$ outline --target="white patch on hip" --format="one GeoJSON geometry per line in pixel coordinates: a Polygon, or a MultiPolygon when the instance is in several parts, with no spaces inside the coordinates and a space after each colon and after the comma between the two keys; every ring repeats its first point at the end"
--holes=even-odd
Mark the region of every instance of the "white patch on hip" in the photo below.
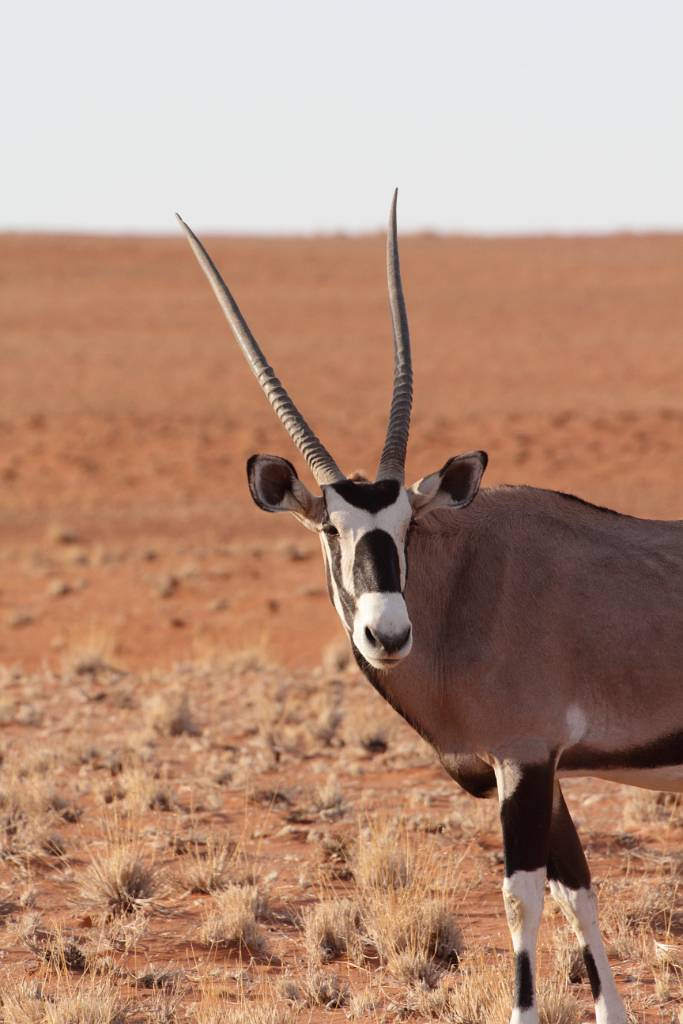
{"type": "Polygon", "coordinates": [[[568,730],[567,745],[573,745],[577,743],[582,739],[586,732],[587,726],[587,719],[585,714],[581,708],[575,704],[571,704],[567,710],[566,715],[566,721],[568,730]]]}

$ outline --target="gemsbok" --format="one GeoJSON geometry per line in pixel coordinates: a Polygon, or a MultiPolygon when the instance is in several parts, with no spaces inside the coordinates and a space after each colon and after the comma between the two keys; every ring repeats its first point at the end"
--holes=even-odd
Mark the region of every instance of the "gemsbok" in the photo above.
{"type": "Polygon", "coordinates": [[[178,219],[259,385],[313,474],[321,493],[311,494],[287,459],[258,453],[247,460],[248,483],[254,503],[267,512],[289,512],[320,539],[330,595],[363,673],[388,702],[433,746],[447,773],[476,798],[498,793],[504,848],[503,899],[515,957],[515,1004],[510,1021],[534,1024],[539,1020],[535,992],[536,945],[546,880],[579,941],[600,1024],[624,1024],[626,1018],[601,938],[589,869],[558,780],[565,776],[592,776],[658,790],[683,791],[683,522],[643,520],[594,506],[567,494],[525,486],[479,489],[488,456],[479,450],[450,457],[441,468],[406,487],[404,471],[412,398],[412,373],[408,325],[399,264],[394,193],[387,238],[387,271],[394,346],[394,385],[387,431],[375,481],[346,477],[299,412],[258,346],[231,294],[199,239],[178,219]]]}

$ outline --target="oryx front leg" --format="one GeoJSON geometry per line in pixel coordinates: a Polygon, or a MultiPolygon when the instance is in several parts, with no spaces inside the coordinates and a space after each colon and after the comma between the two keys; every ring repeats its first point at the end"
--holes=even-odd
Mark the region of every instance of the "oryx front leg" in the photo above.
{"type": "Polygon", "coordinates": [[[597,1024],[626,1024],[625,1009],[617,991],[600,933],[597,914],[597,901],[592,889],[590,873],[580,841],[559,785],[556,781],[555,788],[548,863],[548,875],[551,893],[561,908],[579,941],[594,999],[597,1024]]]}
{"type": "Polygon", "coordinates": [[[504,848],[505,876],[503,887],[503,898],[515,956],[515,1002],[510,1024],[538,1024],[538,1014],[535,987],[536,948],[538,930],[542,913],[553,794],[554,762],[530,765],[505,760],[495,765],[499,796],[504,848]]]}

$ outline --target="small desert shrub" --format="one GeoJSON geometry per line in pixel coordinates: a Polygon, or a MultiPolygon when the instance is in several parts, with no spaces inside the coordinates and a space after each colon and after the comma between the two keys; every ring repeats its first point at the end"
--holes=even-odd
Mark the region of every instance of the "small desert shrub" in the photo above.
{"type": "Polygon", "coordinates": [[[57,972],[71,971],[81,973],[86,970],[88,963],[86,952],[84,948],[78,940],[64,935],[61,931],[44,927],[37,916],[31,915],[25,920],[21,929],[23,943],[36,955],[57,972]]]}
{"type": "Polygon", "coordinates": [[[54,795],[50,781],[40,773],[11,764],[4,769],[0,782],[0,858],[22,863],[46,853],[52,853],[54,844],[50,844],[51,830],[58,818],[54,808],[54,795]]]}
{"type": "Polygon", "coordinates": [[[338,732],[343,721],[343,715],[340,707],[341,691],[337,686],[336,690],[325,689],[309,703],[307,725],[312,737],[325,747],[340,746],[344,742],[338,737],[338,732]]]}
{"type": "Polygon", "coordinates": [[[337,833],[324,833],[315,835],[320,844],[320,869],[323,876],[330,880],[350,881],[353,877],[351,844],[346,837],[337,833]]]}
{"type": "Polygon", "coordinates": [[[231,841],[209,837],[205,846],[194,845],[190,847],[188,856],[181,861],[176,871],[176,880],[182,889],[189,892],[209,894],[226,888],[230,883],[236,860],[236,844],[231,841]]]}
{"type": "Polygon", "coordinates": [[[282,1005],[282,1001],[270,998],[258,1002],[247,999],[243,994],[237,1005],[228,1005],[224,1002],[206,997],[191,1007],[187,1018],[191,1024],[291,1024],[291,1009],[282,1005]]]}
{"type": "Polygon", "coordinates": [[[389,894],[376,892],[368,897],[363,908],[363,918],[367,935],[379,956],[393,974],[408,984],[421,984],[427,987],[434,987],[438,981],[440,970],[458,965],[462,947],[461,933],[454,916],[442,898],[430,897],[411,888],[389,894]]]}
{"type": "Polygon", "coordinates": [[[302,979],[302,986],[303,1002],[305,1006],[310,1007],[321,1006],[329,1010],[342,1007],[347,1003],[349,991],[348,987],[335,975],[327,973],[321,970],[309,969],[302,979]]]}
{"type": "Polygon", "coordinates": [[[314,809],[324,820],[333,821],[343,816],[346,810],[342,792],[335,778],[331,776],[326,782],[315,791],[312,801],[314,809]]]}
{"type": "Polygon", "coordinates": [[[56,990],[47,998],[39,986],[23,982],[4,984],[1,999],[0,1018],[3,1024],[123,1024],[127,1016],[127,1008],[109,980],[86,975],[75,984],[67,977],[60,978],[56,990]]]}
{"type": "Polygon", "coordinates": [[[102,796],[106,804],[120,802],[121,814],[142,814],[149,810],[172,811],[175,805],[175,799],[167,783],[145,764],[128,764],[112,781],[108,781],[102,789],[102,796]]]}
{"type": "Polygon", "coordinates": [[[40,1024],[44,1019],[44,998],[41,986],[35,982],[30,982],[24,979],[18,980],[5,977],[2,981],[0,999],[0,1021],[4,1024],[40,1024]]]}
{"type": "Polygon", "coordinates": [[[160,894],[160,879],[153,866],[144,859],[141,851],[135,844],[111,844],[107,851],[95,857],[86,870],[80,888],[80,895],[87,908],[105,920],[117,916],[138,914],[151,906],[155,896],[160,894]]]}
{"type": "Polygon", "coordinates": [[[659,939],[683,934],[683,911],[679,909],[681,884],[679,879],[669,876],[657,880],[645,877],[607,880],[600,885],[600,901],[604,932],[611,952],[621,957],[628,957],[632,950],[640,950],[643,933],[655,932],[659,939]]]}
{"type": "Polygon", "coordinates": [[[108,980],[95,977],[87,977],[79,985],[63,986],[54,999],[45,1004],[44,1024],[122,1024],[127,1015],[127,1009],[112,984],[108,980]]]}
{"type": "Polygon", "coordinates": [[[361,830],[358,837],[353,865],[353,873],[359,887],[366,891],[375,889],[382,890],[398,889],[408,885],[411,877],[411,866],[405,835],[400,833],[397,829],[387,825],[371,825],[361,830]]]}
{"type": "Polygon", "coordinates": [[[625,828],[637,828],[643,824],[664,824],[674,827],[683,827],[683,794],[653,791],[629,787],[624,799],[623,823],[625,828]]]}
{"type": "Polygon", "coordinates": [[[200,939],[205,944],[233,950],[244,950],[256,955],[263,955],[266,950],[266,937],[257,922],[257,916],[263,912],[262,902],[255,887],[233,885],[214,895],[200,930],[200,939]]]}
{"type": "Polygon", "coordinates": [[[340,899],[316,905],[306,912],[303,920],[304,928],[304,941],[309,961],[313,962],[326,963],[344,956],[348,956],[355,961],[362,955],[361,946],[361,921],[359,907],[353,901],[340,899]]]}
{"type": "Polygon", "coordinates": [[[105,628],[91,628],[84,635],[71,638],[68,649],[62,657],[62,675],[68,679],[73,676],[88,677],[94,677],[103,672],[112,673],[118,677],[126,674],[111,664],[114,653],[115,645],[113,636],[105,628]]]}
{"type": "Polygon", "coordinates": [[[157,694],[148,701],[146,707],[147,718],[156,733],[165,736],[177,737],[183,735],[195,737],[201,735],[202,730],[193,713],[188,700],[187,694],[178,689],[174,689],[169,692],[157,694]]]}
{"type": "Polygon", "coordinates": [[[373,987],[368,987],[364,989],[357,990],[350,994],[348,1001],[346,1015],[349,1020],[375,1020],[377,1016],[377,1011],[382,1001],[382,997],[381,992],[373,987]]]}

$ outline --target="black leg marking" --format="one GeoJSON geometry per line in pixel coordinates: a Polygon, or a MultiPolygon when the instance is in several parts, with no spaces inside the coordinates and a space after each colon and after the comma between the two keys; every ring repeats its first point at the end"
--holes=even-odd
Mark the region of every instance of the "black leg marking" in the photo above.
{"type": "Polygon", "coordinates": [[[587,946],[582,949],[582,953],[593,997],[596,1002],[601,995],[602,989],[600,977],[592,953],[587,946]]]}
{"type": "Polygon", "coordinates": [[[534,982],[537,936],[542,912],[553,798],[555,758],[542,765],[526,765],[505,761],[496,764],[496,775],[500,798],[505,860],[505,877],[503,885],[503,898],[515,956],[515,1005],[520,1012],[531,1010],[534,1017],[534,982]]]}
{"type": "Polygon", "coordinates": [[[563,796],[558,786],[559,799],[555,802],[551,823],[549,853],[547,867],[548,880],[559,882],[572,890],[577,890],[581,888],[589,889],[591,884],[590,872],[580,840],[563,796]]]}
{"type": "Polygon", "coordinates": [[[543,764],[520,767],[521,776],[510,796],[504,795],[500,811],[504,842],[505,874],[508,878],[517,871],[531,871],[547,865],[551,819],[554,769],[552,765],[543,764]]]}
{"type": "Polygon", "coordinates": [[[528,953],[524,951],[516,955],[515,962],[516,967],[515,984],[515,998],[517,1007],[523,1010],[531,1008],[534,1004],[534,997],[533,984],[530,961],[528,953]]]}

